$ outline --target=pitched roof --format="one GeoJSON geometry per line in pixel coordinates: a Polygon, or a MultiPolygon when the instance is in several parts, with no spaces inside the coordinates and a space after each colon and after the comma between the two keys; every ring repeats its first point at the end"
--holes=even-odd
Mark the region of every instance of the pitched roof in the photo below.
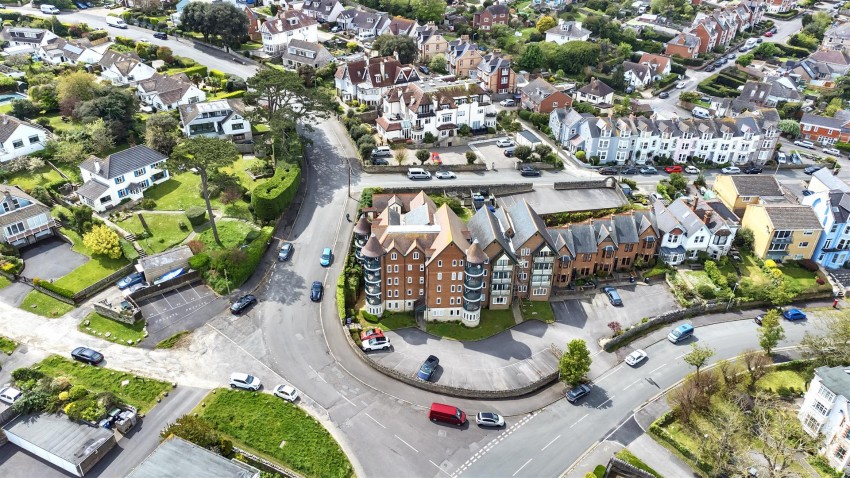
{"type": "Polygon", "coordinates": [[[824,386],[837,395],[843,396],[850,399],[850,367],[846,366],[842,366],[830,367],[822,366],[815,369],[815,374],[819,377],[824,386]]]}
{"type": "Polygon", "coordinates": [[[266,21],[263,25],[272,35],[289,32],[314,25],[317,25],[317,21],[313,18],[300,11],[294,10],[284,10],[277,14],[276,18],[266,21]]]}
{"type": "Polygon", "coordinates": [[[668,44],[676,45],[685,46],[689,48],[694,48],[698,46],[700,42],[700,38],[695,35],[682,32],[684,33],[680,33],[668,42],[668,44]]]}
{"type": "Polygon", "coordinates": [[[850,186],[833,174],[833,171],[829,168],[822,168],[813,174],[813,178],[818,180],[822,184],[831,191],[837,191],[850,192],[850,186]]]}
{"type": "Polygon", "coordinates": [[[321,13],[330,13],[336,6],[339,2],[339,0],[305,0],[301,10],[310,11],[321,13]]]}
{"type": "Polygon", "coordinates": [[[820,230],[822,226],[816,214],[810,206],[793,204],[773,205],[766,205],[758,205],[762,207],[769,218],[775,230],[794,230],[807,229],[820,230]]]}
{"type": "Polygon", "coordinates": [[[644,82],[652,76],[652,72],[651,68],[647,65],[640,63],[636,63],[629,61],[623,61],[623,68],[624,72],[633,72],[631,73],[644,82]]]}
{"type": "Polygon", "coordinates": [[[538,104],[550,95],[558,91],[552,84],[542,78],[537,78],[521,89],[522,93],[535,103],[538,104]]]}
{"type": "Polygon", "coordinates": [[[0,39],[7,41],[14,41],[20,43],[31,43],[37,45],[41,43],[44,38],[48,33],[48,30],[44,29],[21,27],[4,27],[0,33],[0,39]]]}
{"type": "Polygon", "coordinates": [[[639,60],[639,63],[646,64],[652,68],[654,72],[659,73],[663,72],[668,66],[670,63],[671,58],[667,56],[647,53],[644,53],[639,60]]]}
{"type": "Polygon", "coordinates": [[[298,39],[292,39],[281,53],[281,58],[304,64],[309,64],[317,68],[321,67],[334,60],[333,56],[322,44],[313,43],[298,39]],[[290,51],[294,48],[294,52],[290,51]]]}
{"type": "Polygon", "coordinates": [[[137,65],[141,63],[141,59],[134,53],[121,53],[111,50],[107,50],[102,57],[99,62],[103,69],[107,69],[114,66],[122,75],[127,76],[137,65]]]}
{"type": "Polygon", "coordinates": [[[805,113],[800,120],[800,125],[806,124],[818,126],[831,129],[840,130],[847,125],[848,121],[837,118],[821,116],[809,113],[805,113]]]}
{"type": "Polygon", "coordinates": [[[78,42],[70,42],[60,37],[57,37],[50,40],[41,47],[50,56],[56,56],[61,55],[74,61],[77,61],[82,54],[89,46],[82,41],[78,42]]]}
{"type": "Polygon", "coordinates": [[[780,185],[775,176],[771,175],[731,175],[730,177],[734,185],[739,196],[778,197],[783,197],[784,195],[780,185]]]}
{"type": "MultiPolygon", "coordinates": [[[[178,107],[181,117],[181,121],[184,125],[192,121],[204,113],[215,113],[231,111],[245,117],[245,107],[243,101],[237,98],[230,98],[182,105],[178,107]]],[[[230,113],[227,114],[215,116],[217,122],[223,122],[230,118],[230,113]]]]}
{"type": "Polygon", "coordinates": [[[475,241],[481,243],[485,249],[494,242],[498,243],[503,251],[516,263],[516,260],[510,239],[506,237],[503,226],[488,207],[481,207],[467,223],[467,227],[475,241]]]}
{"type": "Polygon", "coordinates": [[[46,132],[48,130],[37,124],[22,120],[10,115],[0,114],[0,143],[4,142],[9,139],[16,130],[21,126],[27,126],[46,132]]]}
{"type": "Polygon", "coordinates": [[[183,73],[172,76],[156,73],[149,78],[138,83],[138,87],[146,94],[152,94],[158,96],[164,105],[170,105],[178,102],[194,85],[187,76],[183,73]]]}
{"type": "Polygon", "coordinates": [[[547,232],[545,223],[542,219],[525,200],[521,200],[514,203],[508,208],[507,213],[510,219],[514,233],[512,241],[516,247],[521,247],[531,238],[538,233],[546,243],[554,250],[555,246],[554,242],[547,232]]]}
{"type": "Polygon", "coordinates": [[[122,151],[114,153],[101,160],[95,156],[91,156],[80,164],[80,168],[85,169],[98,176],[108,179],[112,179],[128,173],[167,159],[167,157],[158,152],[143,145],[137,145],[122,151]],[[100,171],[96,170],[98,162],[100,166],[100,171]]]}
{"type": "Polygon", "coordinates": [[[483,11],[485,11],[493,15],[508,15],[510,12],[509,8],[505,5],[495,4],[488,7],[483,11]]]}
{"type": "Polygon", "coordinates": [[[13,208],[7,212],[0,214],[0,227],[19,222],[43,213],[50,214],[50,208],[29,195],[18,187],[4,184],[0,184],[0,202],[3,202],[7,195],[18,200],[18,207],[14,209],[14,203],[8,205],[13,208]]]}
{"type": "Polygon", "coordinates": [[[844,50],[830,50],[820,49],[809,56],[810,59],[830,64],[845,65],[850,64],[850,56],[844,50]]]}
{"type": "Polygon", "coordinates": [[[582,22],[569,21],[565,21],[549,29],[544,33],[555,35],[565,35],[571,38],[581,38],[590,35],[591,31],[582,28],[582,22]]]}
{"type": "Polygon", "coordinates": [[[409,35],[417,25],[416,20],[412,20],[402,17],[394,17],[390,22],[388,27],[388,31],[394,35],[409,35]]]}
{"type": "Polygon", "coordinates": [[[403,65],[395,58],[391,56],[375,57],[367,59],[361,59],[342,65],[336,74],[348,75],[353,84],[368,83],[374,88],[386,87],[420,80],[419,76],[411,65],[403,65]]]}
{"type": "Polygon", "coordinates": [[[585,94],[592,95],[599,97],[603,97],[614,92],[614,89],[609,86],[603,82],[594,77],[589,83],[578,90],[580,92],[585,94]]]}
{"type": "Polygon", "coordinates": [[[501,53],[491,52],[483,56],[476,68],[480,71],[489,74],[493,73],[501,69],[511,67],[511,59],[502,55],[501,53]]]}
{"type": "Polygon", "coordinates": [[[87,198],[93,201],[99,198],[110,189],[108,186],[96,180],[89,180],[76,190],[76,193],[80,196],[87,198]]]}

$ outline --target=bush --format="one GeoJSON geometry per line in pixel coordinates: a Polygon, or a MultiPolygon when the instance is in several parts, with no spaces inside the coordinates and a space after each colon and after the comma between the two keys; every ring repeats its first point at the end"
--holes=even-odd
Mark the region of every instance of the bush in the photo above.
{"type": "Polygon", "coordinates": [[[100,39],[105,38],[108,36],[108,32],[104,30],[97,30],[89,33],[87,38],[91,41],[99,40],[100,39]]]}
{"type": "Polygon", "coordinates": [[[251,201],[255,217],[262,221],[272,221],[277,219],[286,209],[294,198],[300,184],[301,170],[297,165],[286,165],[278,168],[274,177],[254,188],[251,195],[251,201]]]}
{"type": "Polygon", "coordinates": [[[816,272],[819,268],[816,262],[810,259],[804,259],[799,261],[798,260],[798,264],[805,269],[811,272],[816,272]]]}
{"type": "Polygon", "coordinates": [[[203,224],[207,221],[206,216],[207,212],[205,208],[201,207],[191,207],[185,213],[190,223],[194,226],[199,226],[203,224]]]}
{"type": "Polygon", "coordinates": [[[149,198],[145,198],[140,201],[140,207],[141,207],[146,210],[152,210],[156,208],[156,204],[155,200],[149,198]]]}
{"type": "Polygon", "coordinates": [[[81,386],[72,386],[68,392],[70,401],[75,401],[79,400],[87,396],[89,392],[85,387],[81,386]]]}
{"type": "Polygon", "coordinates": [[[37,370],[30,368],[19,368],[14,370],[11,375],[13,379],[17,382],[23,382],[33,380],[39,380],[44,377],[43,373],[37,370]]]}
{"type": "Polygon", "coordinates": [[[188,260],[188,264],[192,269],[197,270],[201,272],[206,272],[209,268],[210,263],[211,259],[209,255],[205,253],[198,253],[193,256],[188,260]]]}
{"type": "Polygon", "coordinates": [[[51,282],[42,280],[38,278],[33,278],[33,285],[40,287],[47,290],[55,293],[61,296],[71,299],[74,297],[74,292],[68,289],[57,286],[51,282]]]}
{"type": "Polygon", "coordinates": [[[198,65],[187,68],[182,72],[191,78],[196,75],[203,77],[207,77],[207,67],[202,65],[198,65]]]}

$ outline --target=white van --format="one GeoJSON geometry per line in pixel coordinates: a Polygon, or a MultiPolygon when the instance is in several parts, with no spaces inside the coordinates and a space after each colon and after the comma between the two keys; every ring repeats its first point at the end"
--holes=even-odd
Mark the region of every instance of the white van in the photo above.
{"type": "Polygon", "coordinates": [[[128,25],[120,18],[112,16],[107,16],[105,20],[107,25],[117,28],[122,29],[127,29],[128,25]]]}
{"type": "Polygon", "coordinates": [[[45,4],[41,4],[43,5],[40,5],[40,11],[45,14],[51,14],[51,15],[60,13],[60,10],[56,7],[52,5],[45,4]]]}
{"type": "Polygon", "coordinates": [[[694,118],[705,119],[709,119],[710,115],[709,110],[706,109],[702,107],[697,106],[695,107],[694,107],[692,111],[692,115],[694,118]]]}
{"type": "Polygon", "coordinates": [[[425,180],[431,179],[431,173],[421,168],[409,168],[407,174],[408,178],[412,180],[416,180],[420,179],[425,180]]]}
{"type": "Polygon", "coordinates": [[[372,39],[375,36],[370,32],[360,32],[357,36],[358,39],[362,42],[372,39]]]}

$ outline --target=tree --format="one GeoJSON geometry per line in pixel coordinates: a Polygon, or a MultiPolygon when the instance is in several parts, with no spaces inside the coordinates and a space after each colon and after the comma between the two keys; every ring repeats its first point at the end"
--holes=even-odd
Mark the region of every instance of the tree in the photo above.
{"type": "Polygon", "coordinates": [[[840,98],[834,98],[830,100],[830,101],[825,110],[825,115],[829,117],[833,117],[837,112],[843,109],[843,100],[840,98]]]}
{"type": "Polygon", "coordinates": [[[705,439],[700,447],[700,460],[711,467],[714,476],[745,476],[736,472],[740,461],[735,458],[748,451],[748,447],[745,438],[747,430],[747,416],[737,407],[716,407],[709,410],[708,417],[709,421],[714,425],[711,432],[703,434],[705,439]]]}
{"type": "Polygon", "coordinates": [[[52,141],[48,143],[49,147],[53,149],[54,153],[53,160],[71,165],[78,165],[89,156],[83,142],[63,139],[56,141],[52,141]]]}
{"type": "Polygon", "coordinates": [[[86,137],[86,145],[90,151],[97,155],[104,155],[110,150],[114,148],[114,143],[111,132],[102,118],[97,119],[84,125],[84,133],[86,137]]]}
{"type": "Polygon", "coordinates": [[[754,58],[754,54],[752,53],[748,53],[744,55],[742,55],[736,59],[736,63],[744,67],[748,66],[753,63],[754,58]]]}
{"type": "Polygon", "coordinates": [[[298,67],[296,71],[303,84],[306,86],[316,86],[316,72],[315,68],[311,65],[303,64],[298,67]]]}
{"type": "Polygon", "coordinates": [[[196,169],[197,173],[201,177],[202,196],[205,201],[211,227],[215,241],[219,246],[224,247],[219,237],[210,201],[208,180],[211,173],[217,172],[221,168],[232,164],[239,156],[238,152],[232,142],[223,139],[203,137],[194,137],[188,139],[177,146],[171,158],[170,164],[179,169],[196,169]]]}
{"type": "Polygon", "coordinates": [[[253,122],[269,124],[276,135],[283,135],[297,124],[302,124],[309,130],[310,124],[329,116],[334,107],[334,100],[323,89],[305,85],[296,72],[279,70],[272,68],[263,68],[247,81],[248,90],[245,96],[246,103],[253,105],[263,105],[253,109],[251,114],[253,122]]]}
{"type": "Polygon", "coordinates": [[[429,65],[430,69],[437,73],[443,74],[447,73],[447,60],[444,54],[437,54],[430,60],[429,65]]]}
{"type": "Polygon", "coordinates": [[[709,360],[714,354],[714,350],[708,347],[703,347],[696,343],[693,343],[690,352],[683,356],[683,360],[690,365],[696,368],[696,375],[699,376],[700,368],[707,364],[709,360]]]}
{"type": "Polygon", "coordinates": [[[755,431],[756,439],[766,446],[757,447],[767,466],[761,468],[767,473],[763,476],[775,478],[790,476],[789,468],[796,463],[799,455],[807,455],[817,453],[817,438],[811,436],[803,430],[800,421],[796,416],[796,412],[787,409],[785,405],[774,399],[764,398],[759,398],[754,409],[752,427],[755,431]]]}
{"type": "Polygon", "coordinates": [[[557,21],[551,16],[545,15],[540,17],[536,24],[536,27],[539,33],[544,34],[550,29],[557,26],[557,21]]]}
{"type": "Polygon", "coordinates": [[[418,47],[414,38],[407,36],[385,34],[379,36],[373,43],[373,49],[378,51],[380,56],[394,56],[397,52],[399,61],[403,64],[408,64],[413,62],[416,58],[418,51],[418,47]]]}
{"type": "Polygon", "coordinates": [[[477,155],[472,151],[467,151],[465,155],[468,164],[474,164],[477,160],[477,155]]]}
{"type": "Polygon", "coordinates": [[[12,109],[10,113],[13,116],[19,119],[31,118],[37,115],[40,111],[30,100],[26,99],[20,100],[14,100],[12,103],[12,109]]]}
{"type": "Polygon", "coordinates": [[[445,15],[446,7],[447,3],[443,0],[411,0],[410,5],[412,9],[412,13],[414,18],[423,24],[431,21],[435,22],[442,19],[445,15]]]}
{"type": "Polygon", "coordinates": [[[179,122],[171,113],[161,112],[152,115],[148,117],[145,123],[145,144],[149,147],[169,157],[180,138],[178,131],[179,122]]]}
{"type": "Polygon", "coordinates": [[[689,424],[692,416],[695,412],[706,409],[709,402],[709,398],[705,387],[699,382],[693,374],[685,378],[682,384],[671,391],[667,396],[668,403],[675,414],[684,424],[689,424]]]}
{"type": "Polygon", "coordinates": [[[545,161],[548,156],[552,153],[552,149],[550,146],[543,144],[539,144],[534,148],[534,152],[538,157],[540,161],[545,161]]]}
{"type": "Polygon", "coordinates": [[[408,153],[407,149],[402,147],[395,150],[393,154],[394,158],[396,161],[398,165],[403,165],[404,163],[407,159],[408,153]]]}
{"type": "Polygon", "coordinates": [[[168,64],[170,64],[175,61],[173,53],[170,48],[165,46],[157,47],[156,54],[157,59],[161,60],[168,64]]]}
{"type": "Polygon", "coordinates": [[[119,237],[115,231],[104,225],[94,225],[90,231],[83,236],[83,241],[84,245],[97,255],[104,255],[112,259],[118,259],[123,255],[120,244],[119,237]]]}
{"type": "Polygon", "coordinates": [[[778,57],[782,54],[782,50],[775,44],[770,42],[764,42],[757,47],[753,52],[755,57],[761,60],[778,57]]]}
{"type": "Polygon", "coordinates": [[[416,151],[415,156],[420,163],[423,164],[430,158],[430,154],[427,150],[423,149],[421,149],[416,151]]]}
{"type": "Polygon", "coordinates": [[[518,65],[525,70],[532,71],[541,68],[544,63],[544,57],[538,44],[533,43],[526,46],[518,62],[518,65]]]}
{"type": "Polygon", "coordinates": [[[580,339],[574,339],[567,344],[567,348],[562,355],[559,362],[560,379],[566,383],[573,385],[577,385],[583,381],[590,370],[592,360],[588,349],[585,342],[580,339]]]}
{"type": "Polygon", "coordinates": [[[686,103],[694,103],[700,100],[700,94],[696,92],[688,91],[681,93],[679,97],[680,101],[686,103]]]}
{"type": "Polygon", "coordinates": [[[818,326],[818,334],[806,332],[801,342],[804,357],[815,360],[818,365],[835,366],[850,364],[850,314],[824,314],[823,320],[818,326]]]}
{"type": "Polygon", "coordinates": [[[684,193],[687,191],[688,181],[686,177],[681,173],[671,173],[668,178],[668,182],[675,192],[679,192],[684,193]]]}
{"type": "Polygon", "coordinates": [[[754,235],[751,229],[745,227],[738,230],[734,241],[734,245],[740,249],[744,251],[748,252],[752,251],[754,240],[754,235]]]}
{"type": "Polygon", "coordinates": [[[787,134],[793,138],[797,138],[801,135],[801,131],[800,124],[796,121],[792,119],[783,119],[778,122],[777,128],[783,133],[787,134]]]}
{"type": "Polygon", "coordinates": [[[35,105],[49,113],[57,111],[59,108],[59,102],[56,90],[56,83],[43,83],[30,86],[28,92],[30,97],[35,105]]]}
{"type": "Polygon", "coordinates": [[[84,71],[74,71],[58,77],[57,86],[57,93],[59,101],[60,110],[63,115],[70,115],[78,104],[92,99],[98,96],[98,92],[99,88],[97,78],[93,75],[84,71]]]}
{"type": "Polygon", "coordinates": [[[73,116],[83,123],[90,123],[100,118],[106,123],[116,144],[124,142],[133,125],[134,115],[138,109],[138,100],[130,90],[116,86],[110,85],[98,92],[98,96],[90,100],[79,103],[73,112],[73,116]]]}
{"type": "Polygon", "coordinates": [[[755,388],[756,382],[762,377],[768,373],[769,367],[772,363],[772,359],[768,355],[752,350],[748,350],[743,353],[740,359],[750,378],[750,382],[748,386],[751,390],[755,388]]]}
{"type": "Polygon", "coordinates": [[[631,45],[625,42],[621,42],[617,47],[617,51],[618,55],[627,59],[630,58],[633,50],[631,45]]]}
{"type": "Polygon", "coordinates": [[[762,326],[758,329],[759,343],[766,355],[770,355],[773,349],[777,346],[779,342],[785,338],[785,332],[779,320],[780,314],[778,310],[773,309],[767,312],[762,319],[762,326]]]}
{"type": "Polygon", "coordinates": [[[237,46],[241,39],[247,36],[248,19],[244,11],[227,2],[208,3],[204,2],[190,2],[184,9],[181,16],[181,28],[187,31],[202,33],[205,42],[209,42],[211,36],[218,35],[227,46],[237,46]]]}

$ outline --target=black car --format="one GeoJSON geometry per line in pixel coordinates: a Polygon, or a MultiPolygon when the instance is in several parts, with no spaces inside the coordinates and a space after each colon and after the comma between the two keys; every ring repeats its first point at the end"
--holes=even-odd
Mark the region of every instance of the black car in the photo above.
{"type": "Polygon", "coordinates": [[[253,295],[249,294],[239,298],[238,300],[231,305],[230,310],[233,314],[240,314],[251,305],[257,303],[257,298],[253,295]]]}
{"type": "Polygon", "coordinates": [[[808,175],[812,175],[816,172],[823,168],[821,167],[823,166],[809,166],[804,169],[803,172],[808,175]]]}
{"type": "Polygon", "coordinates": [[[661,99],[666,99],[669,97],[669,93],[665,91],[666,92],[663,92],[659,93],[658,97],[661,99]]]}
{"type": "Polygon", "coordinates": [[[638,174],[638,169],[635,167],[626,167],[628,168],[624,168],[621,172],[621,174],[626,175],[633,175],[638,174]]]}
{"type": "Polygon", "coordinates": [[[589,385],[585,384],[581,384],[566,392],[566,398],[570,403],[574,403],[581,398],[590,393],[591,389],[589,385]]]}
{"type": "Polygon", "coordinates": [[[374,165],[389,165],[389,163],[387,159],[373,157],[370,161],[374,165]]]}
{"type": "Polygon", "coordinates": [[[163,32],[154,32],[153,35],[154,38],[162,40],[167,40],[167,34],[163,32]]]}
{"type": "Polygon", "coordinates": [[[294,247],[292,243],[284,243],[279,251],[278,260],[281,261],[288,261],[291,257],[294,251],[294,247]]]}
{"type": "Polygon", "coordinates": [[[599,169],[599,173],[603,175],[616,175],[618,172],[617,168],[613,167],[604,167],[599,169]]]}
{"type": "Polygon", "coordinates": [[[716,67],[714,65],[710,65],[705,68],[706,73],[707,72],[712,72],[716,70],[716,67]]]}
{"type": "Polygon", "coordinates": [[[508,148],[509,149],[505,149],[503,153],[505,157],[513,157],[514,155],[514,149],[508,148]]]}
{"type": "Polygon", "coordinates": [[[423,66],[419,66],[419,70],[424,74],[430,74],[430,70],[427,66],[421,65],[423,66]]]}
{"type": "Polygon", "coordinates": [[[417,373],[417,377],[425,381],[429,381],[433,373],[436,369],[439,363],[439,360],[436,356],[430,355],[425,361],[422,365],[417,373]]]}
{"type": "Polygon", "coordinates": [[[522,166],[520,171],[522,176],[534,177],[538,177],[541,176],[541,171],[531,166],[522,166]]]}
{"type": "Polygon", "coordinates": [[[323,284],[319,281],[314,281],[311,286],[310,297],[311,301],[316,302],[320,302],[323,294],[323,284]]]}
{"type": "Polygon", "coordinates": [[[72,358],[78,361],[90,364],[91,365],[96,365],[104,360],[104,356],[100,353],[94,350],[84,347],[76,347],[71,353],[72,358]]]}
{"type": "Polygon", "coordinates": [[[744,174],[759,174],[763,172],[763,168],[755,166],[744,169],[744,174]]]}

